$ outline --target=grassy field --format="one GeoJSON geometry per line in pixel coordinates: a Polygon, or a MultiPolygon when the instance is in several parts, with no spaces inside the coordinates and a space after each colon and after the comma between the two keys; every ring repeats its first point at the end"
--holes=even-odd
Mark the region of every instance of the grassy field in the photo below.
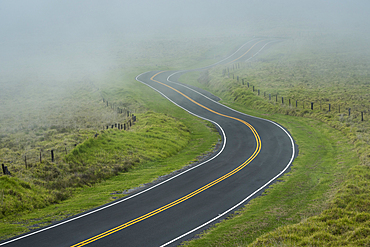
{"type": "Polygon", "coordinates": [[[349,39],[331,43],[322,36],[303,40],[290,40],[277,44],[252,62],[242,64],[240,69],[232,71],[234,78],[221,75],[224,67],[213,68],[211,70],[184,75],[182,81],[207,89],[223,99],[224,103],[243,112],[277,121],[289,130],[299,146],[299,155],[293,164],[292,170],[281,178],[282,183],[277,183],[270,187],[263,196],[252,201],[234,216],[202,234],[201,238],[185,243],[186,246],[338,246],[346,245],[361,246],[370,244],[368,236],[369,203],[366,195],[369,190],[368,179],[370,175],[369,162],[370,153],[369,144],[369,119],[365,117],[365,121],[361,121],[360,112],[367,113],[369,108],[368,97],[368,64],[366,47],[349,39]],[[314,102],[314,111],[309,108],[310,102],[314,102]],[[330,113],[328,109],[329,102],[332,106],[330,113]],[[297,99],[299,103],[298,107],[294,106],[297,99]],[[268,94],[274,95],[270,101],[268,94]],[[353,110],[348,116],[348,108],[353,110]],[[318,41],[321,46],[315,46],[318,41]],[[307,47],[301,48],[304,43],[307,47]],[[284,104],[281,98],[285,98],[284,104]]]}
{"type": "MultiPolygon", "coordinates": [[[[144,45],[145,49],[124,55],[119,52],[115,54],[120,62],[104,76],[69,84],[70,91],[54,101],[47,92],[33,92],[31,87],[25,99],[8,97],[15,89],[9,84],[1,97],[6,108],[0,108],[1,113],[8,117],[0,119],[0,152],[1,162],[8,166],[13,176],[0,176],[1,194],[0,238],[4,239],[51,223],[111,201],[126,195],[129,189],[141,186],[197,160],[199,154],[211,151],[219,137],[212,126],[187,114],[147,87],[135,81],[135,76],[147,70],[195,68],[214,63],[235,48],[236,43],[242,43],[241,38],[186,41],[161,40],[144,45]],[[103,100],[134,113],[139,119],[130,131],[110,130],[102,131],[104,126],[127,121],[125,114],[120,114],[103,100]],[[55,163],[50,161],[49,153],[51,149],[57,150],[55,163]],[[43,155],[43,162],[39,162],[40,150],[43,155]],[[27,156],[27,168],[24,160],[27,156]]],[[[367,223],[369,212],[367,199],[369,171],[368,162],[370,155],[369,143],[368,70],[367,52],[364,45],[350,38],[333,42],[322,33],[277,43],[248,63],[242,63],[240,69],[231,71],[235,78],[222,76],[222,65],[206,71],[185,74],[181,81],[204,88],[221,97],[224,104],[246,113],[270,119],[279,123],[289,130],[299,146],[299,155],[293,164],[292,169],[260,197],[254,200],[236,214],[203,234],[200,239],[185,243],[190,246],[296,246],[315,246],[348,244],[359,245],[369,244],[368,235],[369,227],[367,223]],[[365,112],[365,121],[360,121],[360,111],[365,112]],[[313,111],[308,108],[312,101],[315,107],[313,111]],[[332,107],[329,113],[328,107],[329,102],[332,107]],[[281,96],[286,99],[282,105],[281,96]],[[351,107],[351,116],[347,115],[351,107]]],[[[54,85],[54,92],[67,89],[54,85]]],[[[117,46],[124,45],[117,41],[117,46]]]]}
{"type": "Polygon", "coordinates": [[[302,222],[311,217],[319,214],[328,207],[328,203],[334,196],[339,184],[346,178],[346,174],[350,168],[356,165],[359,161],[355,153],[351,151],[352,145],[340,132],[316,120],[294,117],[271,113],[264,114],[259,111],[245,110],[244,106],[229,103],[229,106],[246,113],[266,118],[280,123],[293,135],[299,148],[299,155],[293,163],[291,171],[279,179],[280,182],[274,184],[260,197],[255,199],[231,218],[220,223],[214,228],[201,235],[201,238],[188,243],[189,246],[246,246],[262,235],[282,226],[302,222]]]}
{"type": "MultiPolygon", "coordinates": [[[[131,56],[138,56],[129,66],[124,64],[108,71],[105,75],[77,83],[69,82],[54,85],[53,93],[64,90],[68,92],[54,98],[38,87],[28,89],[28,96],[22,99],[22,94],[10,97],[11,93],[16,91],[13,85],[0,84],[6,89],[1,93],[3,106],[0,110],[8,118],[1,118],[0,162],[8,166],[12,176],[0,175],[0,224],[1,240],[70,216],[103,204],[126,195],[124,191],[141,186],[198,160],[199,156],[213,150],[220,137],[213,126],[186,113],[166,100],[148,87],[136,81],[134,77],[147,70],[160,68],[144,53],[163,51],[168,57],[156,60],[166,66],[166,60],[175,57],[177,53],[186,52],[187,56],[170,65],[180,67],[201,64],[206,60],[213,62],[217,54],[211,55],[203,40],[191,40],[192,47],[170,40],[160,40],[147,45],[146,49],[131,56]],[[129,111],[137,116],[137,121],[128,132],[116,129],[102,129],[117,123],[126,123],[128,115],[117,113],[117,107],[129,111]],[[52,149],[55,154],[55,159],[52,163],[50,155],[52,149]],[[17,100],[23,107],[12,107],[17,100]],[[40,152],[43,158],[40,163],[40,152]]],[[[217,39],[209,39],[208,44],[220,45],[224,42],[217,39]]],[[[122,58],[122,63],[127,61],[126,55],[122,58]]]]}
{"type": "MultiPolygon", "coordinates": [[[[121,153],[136,151],[127,156],[120,155],[109,163],[99,166],[99,174],[103,174],[105,168],[108,172],[107,179],[103,177],[99,183],[93,183],[89,180],[90,184],[77,187],[73,187],[72,195],[66,199],[50,205],[40,205],[41,209],[36,209],[31,210],[25,201],[21,202],[24,207],[22,212],[14,213],[2,217],[0,225],[2,239],[40,227],[109,202],[127,195],[129,189],[140,187],[155,180],[160,177],[198,160],[199,154],[212,151],[219,137],[218,132],[206,123],[191,116],[182,117],[181,122],[160,114],[146,113],[148,116],[143,115],[133,127],[130,133],[112,130],[108,132],[117,132],[107,134],[101,138],[91,139],[83,143],[78,149],[78,155],[72,155],[73,151],[69,156],[77,159],[96,148],[100,148],[104,139],[111,144],[102,146],[106,148],[121,143],[128,148],[120,147],[121,153]],[[127,172],[109,169],[109,164],[114,164],[113,168],[122,164],[127,166],[119,166],[119,170],[131,165],[127,172]],[[158,126],[167,128],[167,132],[157,130],[158,126]],[[166,150],[162,148],[166,141],[169,146],[166,150]],[[176,129],[176,133],[169,132],[173,123],[172,131],[176,129]],[[151,141],[150,145],[145,145],[146,141],[151,141]],[[161,145],[154,145],[160,140],[161,145]],[[145,141],[137,141],[144,137],[145,141]],[[164,150],[173,154],[163,153],[164,150]],[[124,157],[124,162],[118,161],[124,157]],[[148,125],[149,120],[154,123],[148,125]],[[189,128],[182,124],[189,124],[189,128]],[[109,172],[116,172],[116,174],[109,174],[109,172]],[[132,143],[132,139],[138,140],[132,143]],[[144,146],[147,151],[143,152],[144,146]],[[182,144],[186,146],[181,147],[181,139],[182,144]],[[137,162],[135,164],[126,162],[137,162]],[[160,121],[154,124],[155,120],[160,121]],[[84,149],[90,145],[89,149],[84,149]]],[[[20,193],[24,192],[15,189],[14,182],[8,183],[15,180],[21,183],[19,179],[2,176],[1,181],[6,185],[4,190],[11,189],[20,193]]],[[[110,153],[116,152],[112,155],[117,155],[117,150],[111,148],[105,154],[106,159],[110,153]]],[[[41,200],[44,194],[37,191],[37,198],[41,200]]],[[[32,190],[40,189],[31,185],[30,192],[36,193],[32,190]]],[[[95,161],[91,161],[85,164],[93,166],[95,161]]],[[[5,205],[10,202],[3,200],[5,205]]],[[[84,177],[90,173],[83,173],[84,177]]],[[[102,158],[96,155],[95,159],[102,158]]],[[[33,195],[26,191],[29,196],[33,195]]]]}

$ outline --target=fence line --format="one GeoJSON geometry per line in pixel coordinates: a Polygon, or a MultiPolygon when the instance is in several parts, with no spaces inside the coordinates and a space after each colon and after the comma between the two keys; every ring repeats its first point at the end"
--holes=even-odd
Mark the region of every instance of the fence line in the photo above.
{"type": "MultiPolygon", "coordinates": [[[[242,85],[247,85],[247,89],[251,88],[253,93],[257,92],[257,95],[266,99],[268,94],[268,101],[273,102],[272,98],[275,98],[275,103],[273,104],[278,104],[278,96],[281,97],[281,106],[284,106],[299,109],[299,106],[301,103],[302,109],[305,109],[317,112],[318,110],[322,112],[331,113],[340,113],[349,117],[357,118],[357,117],[361,118],[361,121],[365,121],[365,114],[369,112],[370,110],[369,106],[362,106],[354,105],[350,106],[345,103],[340,104],[334,104],[327,102],[323,104],[321,100],[302,100],[286,97],[284,100],[284,96],[280,95],[277,93],[262,92],[253,85],[248,82],[246,78],[242,78],[239,76],[237,76],[236,82],[242,85]],[[292,100],[294,103],[293,105],[292,100]]],[[[235,68],[234,64],[231,70],[229,67],[222,69],[222,76],[224,77],[229,70],[233,71],[237,68],[240,68],[239,63],[235,68]]],[[[235,81],[234,72],[233,74],[233,78],[235,81]]],[[[229,79],[230,77],[229,73],[228,75],[229,79]]]]}
{"type": "MultiPolygon", "coordinates": [[[[117,111],[118,114],[125,114],[126,118],[123,122],[111,123],[103,126],[102,132],[108,128],[126,131],[130,129],[134,124],[137,120],[137,116],[128,110],[123,108],[118,107],[115,103],[110,103],[103,98],[103,104],[105,102],[107,107],[111,107],[112,109],[117,111]]],[[[41,164],[45,160],[51,161],[52,163],[57,162],[58,154],[63,152],[68,153],[66,144],[64,148],[55,149],[49,149],[46,151],[50,152],[50,159],[48,159],[44,156],[42,148],[36,158],[41,164]]],[[[32,164],[30,161],[30,157],[25,154],[23,158],[24,158],[24,164],[26,169],[31,168],[32,164]]],[[[8,167],[2,164],[3,175],[11,175],[10,171],[9,171],[8,167]]],[[[94,138],[98,138],[98,133],[94,134],[94,138]]],[[[77,143],[72,146],[75,147],[78,145],[77,143]]]]}

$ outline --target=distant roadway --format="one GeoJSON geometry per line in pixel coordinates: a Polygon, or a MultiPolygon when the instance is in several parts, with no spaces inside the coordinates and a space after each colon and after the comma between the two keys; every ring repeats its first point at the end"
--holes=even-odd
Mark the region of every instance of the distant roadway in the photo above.
{"type": "MultiPolygon", "coordinates": [[[[288,170],[297,152],[293,140],[289,133],[281,126],[271,121],[258,118],[241,113],[227,107],[213,100],[215,97],[204,91],[178,82],[178,78],[187,71],[151,71],[139,75],[136,79],[154,89],[175,104],[192,114],[212,122],[218,129],[223,139],[222,148],[208,160],[158,184],[119,200],[44,228],[1,242],[0,246],[118,246],[175,246],[186,240],[190,239],[212,225],[227,217],[231,213],[240,208],[253,198],[259,195],[277,178],[288,170]]],[[[273,40],[253,39],[246,43],[228,57],[217,63],[226,65],[245,61],[250,59],[264,48],[270,45],[273,40]]]]}

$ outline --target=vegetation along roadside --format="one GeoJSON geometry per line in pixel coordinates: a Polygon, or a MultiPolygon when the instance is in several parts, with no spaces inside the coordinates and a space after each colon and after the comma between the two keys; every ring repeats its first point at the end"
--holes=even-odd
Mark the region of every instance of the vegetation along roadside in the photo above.
{"type": "Polygon", "coordinates": [[[211,229],[201,234],[199,239],[184,243],[187,246],[338,246],[346,245],[365,246],[369,244],[369,201],[367,196],[369,188],[369,118],[361,119],[361,112],[367,114],[369,105],[366,99],[368,83],[368,64],[366,58],[366,49],[359,49],[363,43],[354,45],[351,39],[335,41],[315,36],[299,40],[288,40],[276,45],[253,62],[240,64],[228,75],[224,73],[226,67],[219,67],[206,71],[184,75],[182,81],[209,90],[223,99],[224,103],[240,111],[276,121],[288,129],[294,137],[299,147],[300,152],[293,164],[291,171],[278,180],[285,182],[274,184],[260,197],[251,202],[229,219],[217,224],[211,229]],[[316,42],[328,42],[326,50],[315,47],[316,42]],[[348,52],[357,55],[351,59],[347,56],[348,52]],[[329,111],[329,103],[337,107],[329,111]],[[296,47],[306,46],[305,52],[296,47]],[[349,115],[349,108],[357,110],[349,115]],[[311,111],[311,102],[315,104],[311,111]],[[296,108],[295,101],[300,103],[296,108]],[[340,113],[338,105],[342,106],[340,113]],[[302,103],[306,102],[305,109],[302,103]]]}
{"type": "MultiPolygon", "coordinates": [[[[183,81],[209,90],[222,98],[224,103],[240,111],[273,120],[283,125],[292,133],[300,149],[300,153],[293,165],[292,171],[280,179],[284,183],[277,183],[270,187],[263,196],[254,200],[229,220],[225,221],[203,234],[202,238],[185,244],[198,246],[273,245],[321,245],[343,241],[355,244],[366,243],[366,207],[361,207],[367,200],[360,196],[366,194],[367,164],[367,144],[359,141],[366,141],[367,128],[359,119],[337,113],[325,113],[308,109],[293,109],[292,105],[285,105],[269,100],[268,95],[259,94],[246,85],[222,74],[223,66],[205,72],[184,74],[183,81]],[[331,232],[323,231],[324,227],[331,227],[331,232]],[[338,236],[343,233],[343,238],[338,236]]],[[[187,164],[201,153],[209,151],[212,144],[217,143],[218,135],[214,130],[211,138],[208,134],[213,127],[191,116],[185,116],[183,111],[172,105],[143,85],[136,85],[131,93],[120,89],[119,81],[125,80],[130,86],[135,83],[132,78],[137,74],[133,72],[125,75],[115,72],[110,79],[118,81],[102,92],[110,96],[109,101],[118,102],[121,93],[129,96],[130,106],[138,105],[138,121],[130,132],[140,131],[142,121],[152,122],[151,116],[156,116],[152,121],[163,127],[166,121],[176,126],[185,138],[190,133],[193,138],[188,139],[188,145],[164,158],[162,152],[158,151],[158,159],[151,160],[143,155],[136,158],[143,162],[138,166],[132,166],[129,173],[120,173],[110,178],[101,178],[101,183],[83,183],[69,191],[74,195],[60,203],[37,209],[17,212],[2,218],[0,226],[4,238],[36,228],[123,196],[126,190],[140,185],[144,181],[151,181],[160,176],[166,174],[187,164]],[[161,114],[151,114],[143,106],[151,105],[151,111],[161,114]],[[177,168],[167,166],[176,162],[177,168]],[[149,94],[153,97],[141,97],[149,94]],[[201,134],[198,129],[204,130],[201,134]]],[[[240,76],[256,88],[260,86],[253,79],[264,78],[263,73],[270,71],[269,66],[275,66],[278,73],[285,73],[285,69],[292,64],[299,64],[289,56],[281,59],[289,44],[282,42],[275,54],[265,55],[259,60],[240,69],[240,76]],[[279,68],[274,62],[279,61],[279,68]]],[[[67,155],[60,160],[64,161],[79,162],[79,158],[89,152],[86,146],[99,147],[98,139],[107,137],[102,133],[95,139],[92,137],[97,131],[85,132],[81,140],[89,139],[81,144],[81,149],[76,147],[76,157],[72,158],[67,155]]],[[[29,195],[41,184],[30,185],[21,181],[13,187],[19,189],[21,194],[27,188],[29,195]]],[[[116,129],[104,132],[109,136],[107,142],[114,142],[114,135],[119,135],[116,129]]],[[[271,81],[265,88],[265,92],[274,89],[279,82],[271,81]]],[[[103,159],[110,159],[101,155],[95,160],[90,160],[89,164],[98,164],[103,159]]],[[[278,86],[280,95],[289,91],[290,86],[278,86]]],[[[309,68],[303,66],[298,69],[297,75],[305,74],[309,68]]],[[[130,147],[124,152],[137,151],[142,147],[130,147]]],[[[312,96],[307,89],[307,98],[312,96]]],[[[158,134],[153,127],[154,136],[158,134]]],[[[299,93],[305,93],[304,87],[299,93]]],[[[295,85],[293,79],[290,84],[295,85]]],[[[304,60],[308,63],[313,61],[304,60]]],[[[309,73],[318,72],[314,70],[309,73]]]]}
{"type": "MultiPolygon", "coordinates": [[[[153,64],[147,65],[134,60],[141,65],[137,68],[132,67],[123,69],[119,66],[100,78],[101,82],[83,81],[71,86],[71,93],[50,112],[44,112],[46,121],[40,122],[32,115],[14,125],[9,125],[11,118],[1,119],[1,160],[8,166],[11,176],[0,175],[0,189],[1,207],[0,225],[1,239],[5,239],[71,216],[127,195],[127,191],[153,181],[200,159],[208,153],[214,151],[216,145],[219,141],[219,135],[213,125],[188,114],[171,103],[146,86],[137,82],[134,78],[144,70],[152,68],[153,64]],[[116,127],[116,123],[127,123],[126,109],[138,119],[129,130],[124,131],[116,127]],[[52,163],[50,149],[55,151],[55,159],[52,163]],[[125,109],[124,114],[119,113],[118,109],[125,109]]],[[[187,58],[177,65],[183,67],[192,60],[191,56],[208,56],[203,42],[199,42],[200,46],[191,52],[187,52],[187,58]]],[[[165,47],[167,52],[178,51],[178,46],[172,47],[172,41],[165,47]]],[[[18,112],[18,119],[21,120],[22,112],[18,112]]],[[[3,102],[11,104],[11,98],[3,102]]],[[[159,49],[154,49],[149,51],[157,53],[159,49]]],[[[29,90],[30,95],[37,93],[29,90]]],[[[145,55],[143,61],[148,62],[145,55]]],[[[156,46],[153,41],[151,47],[156,46]]]]}

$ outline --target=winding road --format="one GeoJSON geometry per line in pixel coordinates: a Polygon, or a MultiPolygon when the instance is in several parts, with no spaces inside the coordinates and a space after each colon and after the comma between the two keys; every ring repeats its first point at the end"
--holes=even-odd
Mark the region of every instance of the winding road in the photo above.
{"type": "MultiPolygon", "coordinates": [[[[114,202],[47,227],[1,242],[0,246],[141,246],[175,246],[183,241],[191,238],[236,210],[258,195],[277,178],[287,171],[297,153],[293,139],[285,129],[274,122],[240,113],[217,102],[214,96],[202,90],[179,83],[178,78],[187,71],[151,71],[139,75],[136,79],[157,91],[169,100],[190,113],[214,123],[223,137],[223,142],[220,151],[206,161],[164,181],[132,195],[114,202]]],[[[216,64],[230,64],[249,60],[265,47],[271,44],[272,40],[253,39],[242,46],[231,55],[216,64]]]]}

